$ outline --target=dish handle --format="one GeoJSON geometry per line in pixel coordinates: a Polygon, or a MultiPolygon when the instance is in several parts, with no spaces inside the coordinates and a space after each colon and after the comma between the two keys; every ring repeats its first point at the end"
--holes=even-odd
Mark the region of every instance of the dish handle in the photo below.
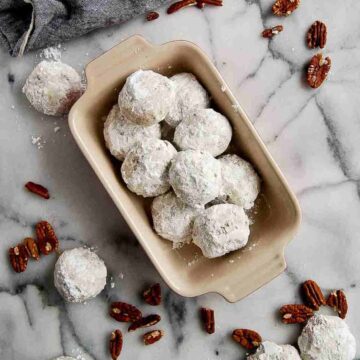
{"type": "Polygon", "coordinates": [[[111,70],[113,71],[114,67],[121,67],[123,63],[127,62],[136,54],[141,53],[145,53],[154,48],[154,45],[148,42],[146,39],[139,35],[133,35],[124,41],[114,47],[102,55],[96,58],[85,66],[85,74],[87,79],[88,87],[95,86],[95,80],[98,81],[98,78],[103,76],[107,72],[111,70]]]}
{"type": "Polygon", "coordinates": [[[266,256],[265,263],[262,263],[262,266],[256,271],[246,274],[246,278],[242,280],[234,281],[231,283],[226,284],[226,286],[222,288],[215,291],[216,292],[225,298],[228,302],[233,303],[237,302],[263,286],[281,274],[287,267],[285,258],[284,253],[284,248],[279,249],[277,253],[270,256],[266,256]],[[256,284],[256,287],[253,285],[256,284]]]}

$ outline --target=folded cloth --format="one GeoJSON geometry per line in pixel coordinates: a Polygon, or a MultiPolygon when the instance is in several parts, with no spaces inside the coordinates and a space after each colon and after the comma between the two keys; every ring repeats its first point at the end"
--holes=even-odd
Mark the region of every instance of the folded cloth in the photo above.
{"type": "Polygon", "coordinates": [[[170,0],[0,0],[0,44],[4,45],[14,57],[20,55],[28,51],[53,45],[87,33],[95,29],[121,23],[129,19],[154,9],[170,0]]]}

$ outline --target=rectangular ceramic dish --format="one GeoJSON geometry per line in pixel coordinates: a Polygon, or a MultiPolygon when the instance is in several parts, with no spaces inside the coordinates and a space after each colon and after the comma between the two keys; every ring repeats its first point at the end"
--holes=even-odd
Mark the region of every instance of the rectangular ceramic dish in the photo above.
{"type": "Polygon", "coordinates": [[[88,86],[84,94],[73,107],[69,116],[70,128],[77,143],[155,266],[168,285],[175,291],[184,296],[195,296],[210,292],[217,292],[231,302],[237,301],[263,285],[281,273],[285,268],[284,249],[297,230],[301,218],[299,205],[280,171],[259,137],[254,128],[208,57],[194,44],[184,41],[175,41],[159,46],[152,45],[140,36],[133,36],[110,50],[86,66],[88,86]],[[184,71],[193,73],[212,96],[214,106],[229,119],[233,127],[233,142],[234,152],[248,160],[254,165],[263,179],[262,190],[252,216],[254,223],[251,228],[250,241],[246,248],[217,259],[210,260],[203,257],[200,250],[194,245],[188,245],[176,250],[172,250],[172,243],[157,236],[152,228],[149,212],[149,200],[145,200],[128,191],[120,176],[120,164],[112,159],[104,144],[103,133],[103,119],[117,100],[118,93],[128,76],[140,68],[153,70],[168,76],[184,71]]]}

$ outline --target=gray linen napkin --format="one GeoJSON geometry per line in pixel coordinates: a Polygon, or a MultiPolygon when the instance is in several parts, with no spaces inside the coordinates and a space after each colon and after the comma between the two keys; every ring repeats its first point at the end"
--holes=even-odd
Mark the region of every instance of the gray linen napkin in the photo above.
{"type": "Polygon", "coordinates": [[[117,24],[156,8],[170,0],[0,0],[0,44],[4,45],[14,57],[20,55],[28,51],[53,45],[87,33],[95,29],[117,24]]]}

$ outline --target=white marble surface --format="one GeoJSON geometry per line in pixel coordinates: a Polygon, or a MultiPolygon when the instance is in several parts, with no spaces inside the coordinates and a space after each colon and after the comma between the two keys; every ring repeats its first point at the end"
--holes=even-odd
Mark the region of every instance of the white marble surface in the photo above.
{"type": "MultiPolygon", "coordinates": [[[[297,12],[285,19],[277,19],[270,15],[271,0],[224,0],[225,7],[204,10],[189,9],[172,16],[166,16],[163,9],[159,20],[148,24],[141,18],[119,27],[103,30],[63,45],[62,59],[80,70],[90,60],[128,36],[137,33],[158,44],[174,39],[188,39],[200,45],[210,56],[247,112],[299,198],[303,213],[302,229],[286,251],[288,270],[272,282],[237,304],[229,304],[219,296],[211,294],[192,299],[185,299],[164,288],[165,300],[159,311],[163,317],[161,326],[168,334],[159,344],[144,349],[137,334],[126,336],[121,359],[240,359],[244,353],[229,337],[234,327],[246,327],[258,330],[264,338],[282,343],[294,342],[300,327],[281,325],[276,312],[280,304],[298,301],[298,284],[308,278],[315,278],[325,289],[344,288],[348,296],[350,309],[347,321],[356,337],[360,338],[360,279],[360,160],[360,113],[359,109],[360,89],[360,2],[356,0],[303,0],[297,12]],[[328,80],[320,90],[311,90],[304,83],[304,66],[314,52],[307,49],[304,43],[305,30],[316,19],[325,20],[329,29],[328,44],[324,52],[333,59],[333,67],[328,80]],[[198,319],[198,308],[205,305],[216,309],[217,333],[207,337],[201,329],[198,319]],[[258,36],[263,27],[280,23],[284,24],[286,30],[271,42],[258,36]]],[[[108,359],[106,341],[109,332],[117,325],[106,315],[109,301],[119,298],[139,305],[138,292],[145,283],[161,280],[71,137],[66,120],[41,116],[29,106],[21,91],[25,78],[40,59],[37,52],[20,59],[14,59],[0,50],[0,80],[1,163],[0,182],[0,360],[46,360],[64,354],[82,359],[108,359]],[[116,288],[107,287],[100,296],[84,305],[66,305],[54,289],[51,277],[56,255],[48,256],[38,263],[31,263],[25,274],[15,274],[8,265],[7,249],[32,232],[34,223],[44,218],[54,223],[64,249],[82,245],[95,246],[115,280],[116,288]],[[23,184],[30,179],[49,186],[53,198],[46,203],[23,190],[23,184]],[[41,149],[32,143],[32,137],[41,136],[41,149]],[[14,77],[14,82],[8,82],[8,74],[14,77]]],[[[360,359],[360,346],[357,355],[360,359]]]]}

